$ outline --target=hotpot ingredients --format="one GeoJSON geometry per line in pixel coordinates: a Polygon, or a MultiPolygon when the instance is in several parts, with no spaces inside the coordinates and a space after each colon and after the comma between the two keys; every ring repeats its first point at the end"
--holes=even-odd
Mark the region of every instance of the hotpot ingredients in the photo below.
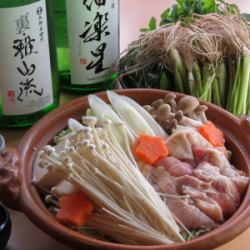
{"type": "Polygon", "coordinates": [[[59,222],[80,232],[99,238],[126,244],[149,245],[182,242],[205,233],[217,227],[231,216],[239,206],[249,181],[249,177],[243,172],[238,170],[229,163],[229,152],[226,148],[223,132],[207,119],[205,115],[205,106],[200,104],[195,98],[186,96],[177,101],[173,94],[166,95],[165,99],[161,99],[143,107],[127,97],[118,95],[113,92],[109,91],[110,106],[94,95],[89,96],[90,109],[92,116],[82,116],[82,123],[69,118],[67,132],[57,137],[57,145],[48,145],[38,152],[34,167],[34,183],[44,198],[51,213],[59,222]]]}

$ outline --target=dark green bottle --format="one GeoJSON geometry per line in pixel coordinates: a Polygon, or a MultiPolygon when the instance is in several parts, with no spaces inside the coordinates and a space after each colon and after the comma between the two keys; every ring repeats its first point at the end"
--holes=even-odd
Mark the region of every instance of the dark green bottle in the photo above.
{"type": "Polygon", "coordinates": [[[119,54],[119,0],[68,0],[53,0],[53,4],[56,27],[57,56],[61,87],[66,90],[76,92],[89,93],[112,88],[112,85],[117,75],[116,64],[119,54]]]}
{"type": "Polygon", "coordinates": [[[1,67],[0,76],[0,126],[9,127],[22,127],[31,125],[44,115],[58,106],[59,102],[59,87],[55,43],[53,37],[54,31],[52,18],[53,18],[52,2],[48,0],[0,0],[0,63],[1,67]]]}

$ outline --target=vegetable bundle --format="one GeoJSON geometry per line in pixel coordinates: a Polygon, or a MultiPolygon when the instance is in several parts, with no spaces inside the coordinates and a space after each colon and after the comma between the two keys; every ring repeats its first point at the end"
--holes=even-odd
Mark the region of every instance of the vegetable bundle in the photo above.
{"type": "Polygon", "coordinates": [[[249,85],[250,67],[250,25],[237,14],[232,14],[228,13],[224,15],[213,13],[203,15],[194,14],[188,23],[181,21],[174,23],[166,24],[155,30],[142,34],[138,40],[133,42],[120,60],[121,74],[120,76],[125,84],[130,87],[142,87],[166,89],[186,93],[214,103],[227,109],[234,114],[239,115],[250,114],[250,89],[249,85]]]}

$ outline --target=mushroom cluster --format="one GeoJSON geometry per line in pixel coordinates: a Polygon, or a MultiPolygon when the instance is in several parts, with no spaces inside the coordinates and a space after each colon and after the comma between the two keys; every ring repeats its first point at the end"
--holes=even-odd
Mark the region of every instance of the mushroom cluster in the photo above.
{"type": "MultiPolygon", "coordinates": [[[[103,235],[110,235],[115,241],[131,244],[167,244],[175,242],[181,242],[185,240],[180,233],[180,228],[165,203],[142,174],[132,154],[131,149],[128,143],[128,139],[122,123],[114,123],[123,130],[122,136],[127,146],[126,151],[121,147],[112,130],[112,121],[107,119],[103,127],[97,127],[97,118],[84,116],[82,120],[83,125],[71,118],[69,123],[72,133],[65,139],[67,143],[64,149],[59,152],[52,145],[46,145],[40,152],[39,167],[47,169],[50,175],[55,172],[65,180],[73,185],[80,191],[87,195],[90,200],[95,204],[96,208],[94,213],[90,216],[86,222],[86,226],[98,231],[103,235]],[[127,237],[130,233],[132,237],[127,237]]],[[[47,203],[52,214],[56,214],[59,210],[58,195],[54,186],[45,198],[45,202],[47,203]]]]}
{"type": "Polygon", "coordinates": [[[206,114],[207,106],[203,105],[200,105],[199,101],[194,97],[190,96],[186,96],[182,97],[178,102],[176,99],[176,95],[173,93],[168,93],[163,99],[159,99],[154,101],[151,105],[144,105],[144,109],[152,115],[152,116],[161,126],[168,134],[170,134],[179,126],[187,126],[195,128],[199,128],[202,124],[207,122],[206,114]]]}

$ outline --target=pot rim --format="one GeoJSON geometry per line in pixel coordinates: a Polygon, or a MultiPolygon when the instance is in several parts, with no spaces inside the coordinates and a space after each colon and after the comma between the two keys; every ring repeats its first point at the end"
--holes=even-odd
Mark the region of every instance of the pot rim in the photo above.
{"type": "MultiPolygon", "coordinates": [[[[76,232],[60,224],[50,216],[45,207],[41,208],[41,200],[37,192],[31,183],[31,176],[24,175],[22,173],[25,169],[24,162],[28,149],[22,147],[26,144],[32,146],[32,139],[35,132],[42,122],[53,120],[58,116],[63,116],[63,112],[67,106],[69,109],[69,113],[74,110],[80,105],[87,101],[87,97],[76,98],[77,99],[54,110],[44,117],[27,132],[21,141],[18,148],[22,160],[21,173],[23,177],[23,182],[21,187],[20,206],[21,209],[31,221],[43,230],[43,231],[52,235],[59,240],[63,240],[72,246],[79,246],[79,244],[85,244],[103,249],[135,249],[139,250],[158,249],[156,250],[171,249],[209,249],[223,244],[234,238],[247,229],[250,224],[250,184],[248,187],[244,199],[235,214],[219,227],[204,235],[192,240],[182,243],[177,243],[169,245],[139,246],[119,244],[95,239],[85,235],[76,232]],[[237,228],[233,233],[231,230],[232,228],[237,228]],[[231,232],[225,236],[225,231],[231,232]]],[[[116,90],[120,94],[153,94],[162,95],[168,93],[169,91],[149,89],[128,89],[124,90],[116,90]]],[[[220,108],[213,104],[200,101],[209,107],[221,110],[222,116],[226,117],[231,120],[234,124],[239,125],[239,119],[234,116],[230,113],[220,108]]],[[[104,97],[105,91],[97,94],[98,95],[104,97]]],[[[250,173],[250,163],[247,161],[248,169],[250,173]]],[[[175,93],[181,97],[185,94],[175,93]]],[[[33,171],[29,168],[30,173],[33,171]]]]}

